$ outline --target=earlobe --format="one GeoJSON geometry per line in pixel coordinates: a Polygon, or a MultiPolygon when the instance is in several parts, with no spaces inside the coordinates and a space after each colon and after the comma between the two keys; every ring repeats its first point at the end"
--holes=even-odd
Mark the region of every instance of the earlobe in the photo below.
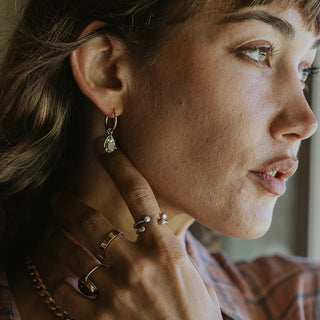
{"type": "MultiPolygon", "coordinates": [[[[99,35],[86,43],[71,53],[70,58],[71,67],[74,78],[82,92],[99,108],[101,112],[107,116],[112,116],[115,110],[119,116],[123,110],[123,99],[125,95],[128,64],[125,63],[126,59],[126,50],[122,42],[107,35],[99,35]]],[[[81,36],[82,37],[87,35],[103,26],[103,22],[93,22],[85,29],[81,36]]]]}

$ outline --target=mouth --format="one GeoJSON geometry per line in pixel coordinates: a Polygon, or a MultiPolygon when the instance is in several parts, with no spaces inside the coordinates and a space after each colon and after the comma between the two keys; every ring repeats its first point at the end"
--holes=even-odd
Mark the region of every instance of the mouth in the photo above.
{"type": "Polygon", "coordinates": [[[263,165],[259,169],[250,171],[250,174],[255,177],[257,181],[266,191],[275,195],[280,196],[284,194],[286,190],[286,180],[293,176],[296,171],[298,167],[298,162],[297,158],[289,157],[284,157],[286,158],[276,159],[271,161],[263,165]]]}

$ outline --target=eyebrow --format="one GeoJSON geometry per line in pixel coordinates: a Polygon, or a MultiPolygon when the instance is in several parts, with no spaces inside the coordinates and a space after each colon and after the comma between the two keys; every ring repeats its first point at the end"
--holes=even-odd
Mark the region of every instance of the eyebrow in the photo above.
{"type": "Polygon", "coordinates": [[[239,14],[234,14],[226,16],[222,19],[221,24],[230,23],[236,23],[245,21],[250,20],[256,20],[261,21],[270,25],[277,30],[286,37],[290,39],[293,39],[295,35],[295,30],[293,26],[287,21],[277,17],[263,10],[257,10],[239,14]]]}

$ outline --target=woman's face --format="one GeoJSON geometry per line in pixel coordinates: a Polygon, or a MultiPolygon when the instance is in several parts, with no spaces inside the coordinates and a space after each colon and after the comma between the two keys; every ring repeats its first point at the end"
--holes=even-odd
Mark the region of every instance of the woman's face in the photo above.
{"type": "Polygon", "coordinates": [[[273,209],[277,198],[285,192],[285,180],[295,172],[297,165],[297,154],[301,140],[308,138],[316,130],[317,122],[304,96],[304,78],[315,57],[317,37],[306,29],[298,11],[294,9],[284,10],[277,5],[256,7],[241,11],[220,23],[216,22],[224,16],[215,15],[211,1],[196,16],[175,28],[166,45],[147,70],[137,71],[136,85],[132,87],[121,121],[121,133],[120,144],[151,184],[163,208],[175,213],[184,212],[213,229],[230,235],[242,237],[257,237],[266,232],[271,222],[273,209]]]}

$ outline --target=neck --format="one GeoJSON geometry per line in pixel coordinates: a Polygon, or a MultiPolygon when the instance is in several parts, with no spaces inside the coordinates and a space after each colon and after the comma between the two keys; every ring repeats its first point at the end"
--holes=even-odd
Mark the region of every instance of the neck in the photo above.
{"type": "MultiPolygon", "coordinates": [[[[134,221],[121,195],[108,174],[101,165],[95,151],[95,143],[96,139],[105,135],[104,116],[95,108],[89,107],[87,120],[89,125],[86,129],[88,136],[87,140],[84,141],[83,158],[73,173],[72,177],[69,181],[68,186],[71,192],[78,196],[87,204],[102,213],[115,228],[124,232],[127,238],[132,240],[136,238],[135,231],[133,228],[134,221]]],[[[169,205],[157,197],[161,209],[168,214],[170,225],[171,230],[183,241],[185,232],[194,221],[189,215],[180,212],[169,205]]]]}

